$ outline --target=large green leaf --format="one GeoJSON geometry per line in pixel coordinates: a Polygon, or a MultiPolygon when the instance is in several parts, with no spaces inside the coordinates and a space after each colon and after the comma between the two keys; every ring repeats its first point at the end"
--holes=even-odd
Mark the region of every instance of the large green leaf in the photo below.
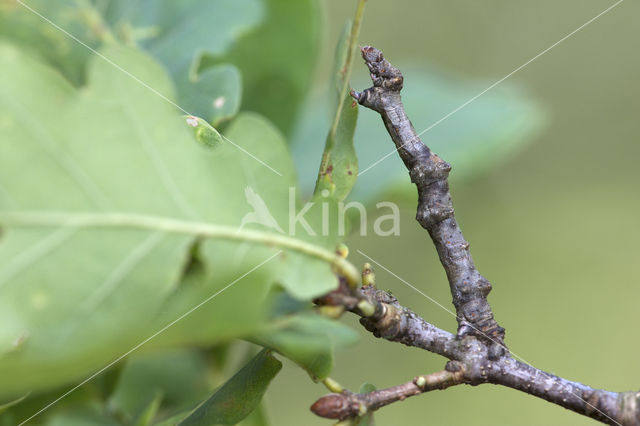
{"type": "Polygon", "coordinates": [[[234,425],[249,415],[259,404],[271,380],[275,377],[282,367],[281,362],[271,355],[269,350],[263,350],[228,381],[208,399],[201,404],[193,413],[179,424],[185,426],[234,425]]]}
{"type": "MultiPolygon", "coordinates": [[[[88,86],[78,91],[52,69],[8,44],[0,44],[0,67],[5,75],[0,84],[0,268],[0,395],[13,395],[76,380],[103,366],[214,295],[221,294],[162,333],[146,346],[201,342],[209,343],[250,334],[263,326],[263,301],[270,283],[276,280],[298,297],[309,298],[332,289],[337,283],[329,265],[337,239],[334,235],[283,235],[267,221],[246,221],[239,230],[244,218],[256,218],[257,198],[268,208],[270,219],[286,230],[294,173],[287,149],[278,131],[257,115],[242,115],[232,122],[225,135],[230,141],[212,150],[195,142],[187,124],[173,106],[104,60],[95,57],[89,65],[88,86]],[[203,266],[194,272],[190,267],[195,245],[203,266]],[[311,272],[291,276],[293,267],[311,272]]],[[[113,46],[103,53],[156,89],[171,96],[170,79],[154,60],[135,49],[113,46]]]]}
{"type": "MultiPolygon", "coordinates": [[[[483,95],[438,124],[422,135],[422,140],[444,159],[453,165],[452,179],[464,179],[476,176],[508,159],[529,143],[544,123],[544,115],[540,107],[518,88],[505,83],[483,95]]],[[[355,138],[356,150],[361,173],[353,189],[352,198],[371,202],[386,191],[415,198],[415,189],[407,177],[407,172],[397,154],[379,115],[372,111],[368,110],[359,115],[355,138]]],[[[466,80],[447,76],[435,71],[403,66],[405,86],[402,93],[407,112],[418,132],[425,130],[482,91],[489,83],[466,80]]],[[[292,145],[302,187],[312,190],[314,161],[321,155],[321,135],[330,122],[326,112],[326,99],[312,99],[295,133],[292,145]]],[[[354,88],[361,89],[371,86],[370,80],[361,78],[352,83],[354,88]]]]}

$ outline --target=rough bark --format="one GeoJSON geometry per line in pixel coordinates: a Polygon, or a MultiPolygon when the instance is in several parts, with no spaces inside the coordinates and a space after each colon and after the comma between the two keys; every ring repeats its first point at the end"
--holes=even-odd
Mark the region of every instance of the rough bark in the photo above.
{"type": "Polygon", "coordinates": [[[363,47],[362,55],[370,71],[374,86],[360,93],[352,90],[352,96],[362,105],[380,113],[386,127],[418,191],[418,207],[417,220],[430,234],[448,278],[458,321],[458,330],[456,335],[433,326],[409,309],[403,306],[391,294],[374,288],[370,267],[365,268],[362,287],[355,290],[344,282],[337,290],[315,301],[320,305],[340,306],[360,316],[362,325],[377,337],[430,351],[450,359],[444,371],[414,378],[411,382],[365,394],[357,394],[346,391],[325,396],[316,402],[312,408],[315,413],[324,417],[339,419],[353,418],[411,396],[460,384],[478,385],[487,383],[504,386],[519,390],[607,424],[630,426],[640,426],[640,392],[614,392],[592,388],[583,384],[558,377],[515,359],[504,346],[504,330],[495,319],[487,299],[491,285],[477,270],[469,252],[469,247],[455,219],[447,178],[452,167],[436,155],[420,140],[406,114],[400,97],[403,81],[402,73],[387,61],[379,50],[371,47],[363,47]]]}
{"type": "Polygon", "coordinates": [[[448,278],[458,321],[458,336],[464,336],[469,334],[503,347],[504,330],[496,321],[487,300],[491,287],[489,281],[480,274],[475,266],[469,250],[469,244],[464,238],[455,216],[447,178],[451,169],[450,165],[435,154],[420,140],[404,109],[401,99],[400,92],[403,86],[403,77],[400,71],[389,63],[378,49],[367,46],[362,49],[362,55],[370,71],[374,86],[360,93],[352,91],[352,95],[361,105],[379,112],[387,130],[418,191],[418,203],[417,220],[430,234],[448,278]]]}
{"type": "Polygon", "coordinates": [[[457,336],[432,325],[408,308],[401,305],[394,296],[371,285],[365,286],[355,293],[345,284],[325,297],[315,300],[319,305],[342,306],[361,317],[360,323],[376,337],[429,351],[449,359],[445,370],[456,375],[446,375],[441,372],[415,378],[412,382],[366,394],[357,394],[346,391],[342,393],[328,395],[320,399],[312,407],[313,412],[323,417],[341,419],[357,416],[411,396],[459,384],[478,385],[487,383],[504,386],[519,390],[607,424],[630,426],[640,426],[640,392],[617,392],[595,389],[581,383],[567,380],[541,370],[515,359],[507,353],[497,357],[489,355],[493,345],[474,336],[457,336]],[[363,300],[372,306],[373,314],[365,314],[360,308],[363,300]],[[417,386],[421,377],[425,378],[427,386],[417,386]]]}

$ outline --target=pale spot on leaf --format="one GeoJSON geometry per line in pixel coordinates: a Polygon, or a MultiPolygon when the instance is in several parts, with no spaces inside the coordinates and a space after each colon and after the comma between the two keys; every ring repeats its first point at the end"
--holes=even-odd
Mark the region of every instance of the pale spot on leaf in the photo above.
{"type": "Polygon", "coordinates": [[[226,102],[226,98],[224,96],[220,96],[215,99],[214,98],[213,104],[214,108],[219,109],[223,107],[226,102]]]}
{"type": "Polygon", "coordinates": [[[188,116],[186,119],[187,124],[192,127],[197,127],[198,125],[198,118],[194,116],[188,116]]]}

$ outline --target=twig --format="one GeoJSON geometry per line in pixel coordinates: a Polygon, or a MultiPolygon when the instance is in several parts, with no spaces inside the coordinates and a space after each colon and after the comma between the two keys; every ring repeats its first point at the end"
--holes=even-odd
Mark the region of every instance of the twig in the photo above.
{"type": "MultiPolygon", "coordinates": [[[[469,251],[469,244],[464,238],[455,218],[447,178],[452,167],[435,154],[421,141],[406,114],[401,99],[400,92],[403,86],[403,77],[400,71],[389,63],[378,49],[368,46],[362,48],[362,55],[370,71],[374,86],[361,93],[352,91],[352,95],[361,105],[379,112],[392,139],[418,190],[418,205],[417,220],[430,234],[448,278],[458,321],[458,336],[464,336],[470,334],[491,343],[497,343],[498,347],[503,347],[504,330],[495,320],[486,298],[491,289],[491,284],[477,271],[469,251]]],[[[496,348],[498,357],[502,350],[496,348]]]]}
{"type": "MultiPolygon", "coordinates": [[[[625,426],[640,426],[640,392],[616,392],[594,389],[586,385],[561,378],[514,359],[504,347],[504,329],[495,321],[486,297],[491,288],[490,284],[477,270],[469,253],[469,247],[455,219],[447,179],[451,167],[420,141],[404,110],[400,97],[403,81],[403,75],[385,59],[380,51],[371,47],[363,47],[362,52],[375,86],[360,93],[352,91],[352,95],[359,103],[380,113],[419,194],[417,219],[431,236],[448,277],[458,320],[458,331],[455,336],[430,324],[411,310],[399,304],[395,297],[370,285],[365,285],[358,291],[343,281],[337,290],[315,301],[321,305],[339,306],[360,316],[362,325],[377,337],[424,349],[450,359],[445,371],[417,378],[410,383],[366,394],[355,394],[348,391],[323,397],[311,408],[315,413],[326,417],[343,419],[358,416],[409,396],[462,383],[472,385],[488,383],[510,387],[540,398],[607,424],[625,426]]],[[[365,266],[362,283],[370,284],[371,270],[365,266]]]]}
{"type": "MultiPolygon", "coordinates": [[[[561,378],[514,359],[507,354],[496,360],[490,357],[490,347],[474,336],[459,337],[433,326],[411,310],[399,304],[395,297],[372,286],[365,286],[355,293],[344,281],[338,289],[315,302],[321,305],[340,306],[360,316],[360,323],[376,337],[422,349],[438,354],[451,360],[447,365],[447,372],[462,372],[447,386],[458,384],[478,385],[487,383],[506,386],[541,398],[558,405],[607,424],[636,426],[640,425],[640,392],[623,392],[619,393],[595,389],[580,383],[561,378]],[[365,315],[360,308],[363,300],[372,306],[373,314],[365,315]]],[[[325,413],[347,413],[351,416],[358,416],[404,398],[393,399],[391,395],[410,397],[412,387],[406,384],[388,389],[394,390],[383,394],[354,394],[348,391],[323,397],[323,404],[312,406],[312,411],[321,416],[325,413]]],[[[432,389],[427,387],[422,393],[432,389]]],[[[430,375],[421,377],[435,377],[430,375]]]]}
{"type": "Polygon", "coordinates": [[[404,400],[409,397],[439,389],[444,389],[462,383],[463,377],[462,370],[452,372],[445,370],[440,372],[416,377],[410,382],[400,385],[367,393],[356,394],[347,391],[337,394],[330,394],[321,398],[312,405],[311,411],[320,417],[343,420],[354,417],[362,416],[368,412],[374,411],[391,403],[404,400]]]}

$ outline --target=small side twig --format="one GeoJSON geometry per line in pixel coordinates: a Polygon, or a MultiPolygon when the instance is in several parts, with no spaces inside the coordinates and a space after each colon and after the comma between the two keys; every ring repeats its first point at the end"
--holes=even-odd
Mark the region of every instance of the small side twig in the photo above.
{"type": "Polygon", "coordinates": [[[397,401],[401,401],[407,398],[434,390],[443,389],[462,383],[464,376],[462,369],[455,371],[449,371],[445,370],[427,375],[419,376],[407,383],[396,386],[367,393],[354,393],[347,391],[326,395],[315,402],[311,407],[311,411],[321,417],[342,420],[360,416],[397,401]]]}
{"type": "Polygon", "coordinates": [[[365,328],[377,337],[409,346],[416,347],[445,356],[450,359],[455,360],[459,358],[458,348],[459,344],[456,340],[454,335],[430,324],[411,310],[399,304],[394,296],[373,286],[367,286],[354,290],[347,286],[345,281],[341,280],[340,286],[332,292],[314,301],[318,306],[339,306],[361,317],[360,322],[365,328]]]}
{"type": "Polygon", "coordinates": [[[371,285],[356,289],[350,288],[343,279],[339,288],[315,302],[322,307],[338,306],[361,317],[359,322],[376,337],[423,349],[450,359],[445,371],[457,374],[441,376],[442,372],[418,377],[412,382],[415,386],[408,383],[368,394],[357,394],[344,390],[323,397],[312,406],[312,411],[318,415],[329,418],[340,419],[360,416],[394,402],[435,389],[442,389],[459,384],[477,385],[489,383],[509,387],[543,399],[583,415],[610,425],[640,426],[640,392],[615,392],[592,388],[581,383],[564,379],[517,360],[507,353],[496,360],[490,354],[490,347],[474,336],[459,337],[432,325],[410,309],[401,305],[394,296],[371,285]],[[358,307],[364,302],[373,308],[366,313],[358,307]],[[416,393],[416,387],[421,388],[423,379],[425,388],[416,393]]]}

